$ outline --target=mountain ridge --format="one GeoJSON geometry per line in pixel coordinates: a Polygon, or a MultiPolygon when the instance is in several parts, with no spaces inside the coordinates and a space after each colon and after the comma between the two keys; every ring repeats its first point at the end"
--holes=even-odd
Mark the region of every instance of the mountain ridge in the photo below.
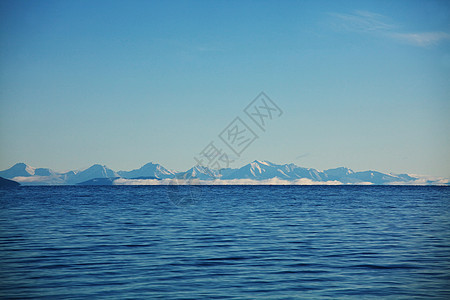
{"type": "Polygon", "coordinates": [[[450,180],[443,178],[435,178],[406,174],[389,174],[371,170],[357,172],[345,167],[341,167],[320,171],[316,169],[298,166],[293,163],[283,164],[278,164],[263,160],[255,160],[239,168],[226,168],[218,170],[198,165],[193,167],[188,170],[179,172],[173,171],[157,163],[150,162],[137,169],[126,171],[114,171],[105,165],[95,164],[81,171],[76,170],[60,173],[47,168],[36,168],[23,163],[18,163],[9,168],[0,172],[1,177],[19,182],[24,185],[73,185],[87,183],[103,183],[111,181],[112,185],[117,178],[121,183],[132,184],[137,182],[146,184],[144,180],[157,181],[164,185],[169,180],[177,179],[182,180],[201,182],[205,184],[219,181],[223,183],[232,182],[236,183],[257,182],[278,184],[282,183],[289,184],[328,184],[332,183],[341,184],[363,184],[384,185],[388,184],[435,185],[449,185],[450,180]]]}

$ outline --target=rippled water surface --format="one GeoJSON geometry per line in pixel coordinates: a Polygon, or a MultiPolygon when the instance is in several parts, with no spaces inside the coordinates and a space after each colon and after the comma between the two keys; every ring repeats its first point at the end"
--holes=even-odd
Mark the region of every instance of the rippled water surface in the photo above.
{"type": "Polygon", "coordinates": [[[249,186],[201,187],[193,192],[189,187],[168,188],[163,186],[131,187],[106,186],[102,187],[21,187],[16,189],[0,190],[0,297],[5,298],[138,299],[324,299],[368,299],[372,298],[413,299],[450,299],[450,188],[446,187],[284,186],[249,186]],[[185,194],[193,194],[193,199],[184,199],[185,194]]]}

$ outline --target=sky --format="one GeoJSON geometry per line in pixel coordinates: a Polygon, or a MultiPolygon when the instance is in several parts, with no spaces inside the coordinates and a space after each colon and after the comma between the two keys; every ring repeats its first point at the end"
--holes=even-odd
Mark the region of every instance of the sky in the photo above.
{"type": "Polygon", "coordinates": [[[450,3],[445,1],[81,1],[0,1],[0,170],[5,169],[20,161],[36,167],[47,167],[60,171],[86,168],[95,163],[103,164],[117,171],[135,169],[151,161],[176,170],[186,170],[196,163],[194,158],[212,142],[224,153],[233,153],[219,136],[237,116],[259,137],[239,155],[233,154],[231,167],[239,167],[256,159],[282,164],[289,163],[322,170],[344,166],[356,171],[371,170],[450,177],[450,3]],[[243,111],[262,91],[280,108],[282,114],[268,121],[263,132],[243,111]]]}

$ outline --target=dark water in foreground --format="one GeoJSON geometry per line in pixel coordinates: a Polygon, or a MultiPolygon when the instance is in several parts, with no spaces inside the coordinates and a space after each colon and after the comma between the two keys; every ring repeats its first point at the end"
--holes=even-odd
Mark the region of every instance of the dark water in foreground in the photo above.
{"type": "MultiPolygon", "coordinates": [[[[354,186],[345,187],[315,186],[294,186],[203,187],[201,193],[194,193],[196,202],[178,207],[173,204],[174,194],[167,198],[167,187],[24,187],[0,191],[0,298],[63,298],[86,299],[104,298],[127,299],[223,299],[227,298],[244,299],[369,299],[373,298],[392,299],[450,299],[450,187],[382,187],[354,186]]],[[[175,193],[185,193],[189,187],[180,187],[175,193]]]]}

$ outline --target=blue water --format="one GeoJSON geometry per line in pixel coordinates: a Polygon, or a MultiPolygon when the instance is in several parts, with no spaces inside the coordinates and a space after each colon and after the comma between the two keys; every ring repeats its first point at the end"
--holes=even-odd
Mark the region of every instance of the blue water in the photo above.
{"type": "Polygon", "coordinates": [[[450,299],[450,187],[291,186],[248,186],[202,187],[193,192],[187,187],[178,187],[175,191],[163,186],[132,187],[122,186],[88,187],[24,187],[0,191],[0,297],[10,299],[44,298],[59,299],[300,299],[450,299]],[[189,201],[176,201],[186,193],[195,196],[189,201]]]}

